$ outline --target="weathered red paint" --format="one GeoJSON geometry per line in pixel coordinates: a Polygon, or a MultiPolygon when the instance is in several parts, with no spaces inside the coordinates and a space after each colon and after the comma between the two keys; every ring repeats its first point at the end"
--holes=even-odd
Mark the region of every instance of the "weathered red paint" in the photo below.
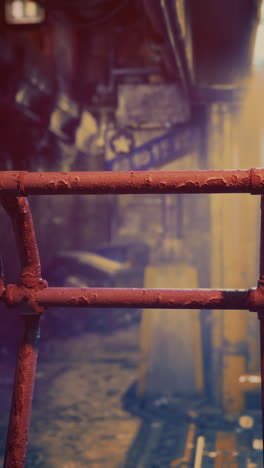
{"type": "MultiPolygon", "coordinates": [[[[264,444],[264,310],[259,309],[258,313],[258,317],[260,322],[260,356],[261,360],[260,364],[261,368],[261,386],[262,392],[261,390],[262,408],[262,424],[263,446],[264,444]]],[[[264,297],[264,197],[262,194],[261,199],[261,211],[260,234],[260,258],[259,277],[258,288],[264,297]]],[[[263,452],[263,465],[264,463],[264,450],[263,452]]]]}
{"type": "Polygon", "coordinates": [[[51,306],[62,307],[83,307],[90,308],[94,307],[107,308],[111,307],[140,308],[188,309],[220,309],[255,310],[260,307],[264,308],[264,295],[259,293],[256,289],[244,290],[224,290],[202,289],[191,290],[186,289],[182,290],[176,289],[162,289],[90,288],[54,288],[50,287],[39,290],[35,290],[29,291],[25,288],[14,285],[9,285],[6,289],[4,299],[9,306],[14,306],[19,304],[29,297],[42,306],[47,307],[51,306]]]}
{"type": "MultiPolygon", "coordinates": [[[[264,444],[264,319],[263,314],[259,314],[260,324],[260,352],[261,358],[260,362],[261,372],[261,390],[262,410],[262,432],[263,446],[264,444]]],[[[264,450],[263,452],[263,467],[264,465],[264,450]]]]}
{"type": "Polygon", "coordinates": [[[262,399],[264,415],[264,202],[262,198],[260,278],[257,289],[241,290],[212,290],[208,289],[188,290],[141,289],[71,288],[49,288],[41,277],[39,255],[29,206],[25,196],[37,194],[116,194],[129,193],[133,194],[148,193],[241,193],[264,194],[264,169],[247,169],[249,170],[158,172],[107,172],[55,173],[36,173],[9,171],[0,173],[0,200],[12,219],[19,249],[22,270],[19,284],[5,286],[0,277],[0,299],[10,306],[18,306],[23,316],[24,326],[24,333],[18,356],[4,468],[24,468],[35,376],[40,315],[47,306],[82,307],[106,307],[192,309],[246,309],[259,312],[261,340],[262,399]]]}
{"type": "MultiPolygon", "coordinates": [[[[25,464],[26,452],[30,421],[38,349],[39,333],[39,323],[40,317],[34,313],[43,311],[33,298],[30,304],[23,304],[22,309],[30,314],[22,318],[24,327],[22,340],[18,354],[10,415],[5,457],[4,468],[23,468],[25,464]]],[[[35,236],[33,223],[29,206],[27,199],[22,197],[17,198],[13,197],[2,197],[1,200],[4,207],[12,220],[20,255],[21,269],[21,273],[19,287],[24,290],[33,292],[47,285],[41,279],[41,269],[37,244],[35,236]]],[[[6,294],[3,286],[2,288],[2,295],[6,294]]]]}
{"type": "Polygon", "coordinates": [[[40,316],[23,316],[24,330],[22,340],[18,354],[13,393],[10,415],[7,441],[5,457],[4,468],[24,468],[25,464],[27,446],[31,412],[34,387],[37,358],[38,353],[39,331],[39,324],[40,316]]]}
{"type": "Polygon", "coordinates": [[[22,284],[29,288],[34,287],[39,280],[41,273],[41,269],[39,256],[32,218],[29,205],[26,198],[22,197],[17,198],[12,196],[13,197],[2,197],[2,204],[12,221],[20,256],[20,261],[22,270],[20,278],[21,284],[22,284]]]}
{"type": "Polygon", "coordinates": [[[49,194],[126,194],[161,193],[245,193],[260,194],[264,192],[264,169],[247,169],[249,170],[181,171],[156,171],[144,172],[140,171],[130,172],[76,172],[66,173],[52,172],[48,173],[34,172],[18,172],[12,171],[0,172],[0,194],[11,194],[19,196],[24,196],[38,194],[42,195],[49,194]]]}

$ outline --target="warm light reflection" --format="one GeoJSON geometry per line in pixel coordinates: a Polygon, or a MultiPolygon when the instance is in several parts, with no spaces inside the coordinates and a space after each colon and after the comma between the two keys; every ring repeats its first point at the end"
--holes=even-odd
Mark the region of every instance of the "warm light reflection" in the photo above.
{"type": "Polygon", "coordinates": [[[243,375],[239,377],[239,382],[241,383],[245,383],[260,384],[261,382],[261,376],[259,375],[243,375]]]}
{"type": "Polygon", "coordinates": [[[42,22],[45,18],[45,9],[39,6],[37,2],[33,0],[12,0],[6,2],[5,10],[5,14],[7,23],[12,24],[33,24],[42,22]]]}
{"type": "Polygon", "coordinates": [[[242,415],[239,419],[239,425],[244,429],[251,429],[254,425],[254,419],[250,416],[246,415],[242,415]]]}
{"type": "Polygon", "coordinates": [[[263,441],[260,439],[254,439],[253,442],[252,447],[253,445],[253,449],[258,450],[263,450],[263,441]]]}
{"type": "Polygon", "coordinates": [[[25,15],[28,17],[34,17],[38,16],[38,6],[36,2],[32,1],[27,1],[25,4],[25,15]]]}
{"type": "Polygon", "coordinates": [[[18,0],[11,3],[11,13],[13,17],[17,19],[21,19],[24,15],[24,5],[23,1],[18,0]]]}
{"type": "Polygon", "coordinates": [[[264,65],[264,2],[262,2],[261,9],[260,19],[260,23],[258,27],[257,32],[254,50],[253,60],[253,64],[257,67],[264,65]]]}

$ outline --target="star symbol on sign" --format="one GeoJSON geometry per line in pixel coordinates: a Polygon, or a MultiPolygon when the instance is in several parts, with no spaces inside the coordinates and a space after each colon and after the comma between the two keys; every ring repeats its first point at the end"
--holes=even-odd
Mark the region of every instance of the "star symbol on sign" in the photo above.
{"type": "Polygon", "coordinates": [[[112,151],[118,155],[123,155],[127,154],[131,152],[134,146],[134,140],[133,135],[127,132],[121,131],[120,131],[113,136],[110,142],[110,144],[112,151]]]}

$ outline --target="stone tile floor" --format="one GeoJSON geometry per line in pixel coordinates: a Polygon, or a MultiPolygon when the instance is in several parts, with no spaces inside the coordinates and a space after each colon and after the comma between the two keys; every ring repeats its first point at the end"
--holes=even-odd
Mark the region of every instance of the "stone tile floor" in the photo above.
{"type": "MultiPolygon", "coordinates": [[[[33,407],[27,462],[27,468],[103,468],[118,468],[124,460],[138,430],[140,422],[137,418],[132,416],[122,408],[122,396],[137,378],[139,329],[135,327],[125,331],[117,331],[110,335],[83,334],[81,336],[41,343],[33,407]]],[[[0,446],[3,455],[3,449],[11,385],[11,375],[2,376],[3,384],[0,391],[0,408],[2,415],[0,426],[1,437],[0,446]]]]}

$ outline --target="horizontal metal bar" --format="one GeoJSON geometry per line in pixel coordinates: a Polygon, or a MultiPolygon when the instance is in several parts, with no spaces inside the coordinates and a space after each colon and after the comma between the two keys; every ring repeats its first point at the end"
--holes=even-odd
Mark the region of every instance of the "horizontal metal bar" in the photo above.
{"type": "Polygon", "coordinates": [[[186,290],[146,289],[130,289],[90,288],[86,289],[78,288],[49,288],[36,292],[36,300],[44,306],[53,305],[95,307],[123,307],[132,308],[136,307],[143,308],[172,308],[195,309],[199,308],[238,309],[248,309],[249,299],[249,291],[236,291],[232,290],[228,291],[214,290],[186,290]]]}
{"type": "Polygon", "coordinates": [[[55,172],[46,173],[40,172],[22,172],[8,171],[0,172],[0,196],[4,194],[14,194],[18,196],[54,194],[123,194],[164,193],[244,193],[260,194],[264,192],[264,169],[249,169],[247,170],[185,171],[157,171],[143,172],[139,171],[131,172],[73,172],[69,173],[55,172]]]}
{"type": "Polygon", "coordinates": [[[16,305],[26,298],[30,301],[34,300],[40,305],[46,307],[50,306],[77,307],[98,307],[107,308],[111,307],[138,308],[190,309],[220,309],[255,310],[255,307],[263,307],[264,303],[264,296],[257,289],[241,290],[183,289],[161,289],[93,288],[56,288],[50,287],[40,290],[30,290],[23,295],[24,288],[13,285],[9,285],[6,290],[3,299],[10,305],[16,305]]]}

